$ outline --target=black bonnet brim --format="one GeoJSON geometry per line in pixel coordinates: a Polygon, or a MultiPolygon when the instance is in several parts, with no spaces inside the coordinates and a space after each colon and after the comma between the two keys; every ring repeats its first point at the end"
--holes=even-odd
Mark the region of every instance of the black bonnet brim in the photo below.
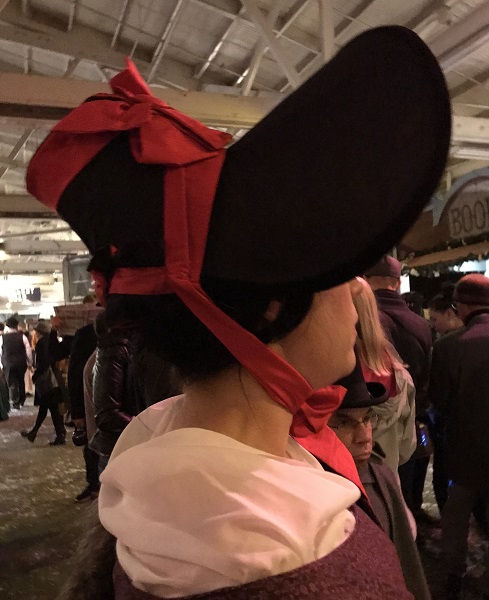
{"type": "Polygon", "coordinates": [[[228,150],[215,199],[202,276],[239,282],[278,285],[301,281],[315,289],[325,289],[346,281],[372,265],[400,239],[413,223],[433,193],[443,172],[449,147],[451,118],[449,97],[442,72],[433,54],[416,34],[402,27],[393,26],[374,29],[360,35],[338,52],[335,57],[228,150]]]}

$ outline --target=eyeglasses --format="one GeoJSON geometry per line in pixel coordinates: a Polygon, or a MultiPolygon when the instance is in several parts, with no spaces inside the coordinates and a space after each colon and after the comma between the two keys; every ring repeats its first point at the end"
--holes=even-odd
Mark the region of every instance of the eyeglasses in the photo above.
{"type": "Polygon", "coordinates": [[[351,433],[355,432],[359,425],[366,427],[370,424],[373,429],[378,425],[379,419],[378,415],[375,413],[368,413],[364,418],[360,420],[356,420],[346,416],[342,415],[337,415],[338,422],[335,424],[331,424],[329,425],[331,429],[345,432],[346,433],[351,433]]]}

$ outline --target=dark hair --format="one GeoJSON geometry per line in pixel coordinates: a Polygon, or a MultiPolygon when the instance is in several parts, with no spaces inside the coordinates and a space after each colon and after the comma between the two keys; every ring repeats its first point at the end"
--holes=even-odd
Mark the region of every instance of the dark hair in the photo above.
{"type": "MultiPolygon", "coordinates": [[[[206,379],[215,375],[220,371],[238,362],[222,343],[197,318],[175,295],[149,296],[109,295],[107,306],[107,321],[110,322],[112,313],[129,315],[139,326],[140,345],[147,348],[174,366],[180,378],[187,383],[206,379]]],[[[309,291],[286,291],[236,283],[231,284],[214,281],[206,284],[204,289],[221,310],[264,343],[277,341],[297,327],[307,314],[311,306],[313,293],[309,291]],[[282,306],[277,318],[271,323],[265,319],[264,315],[272,299],[280,301],[282,306]]]]}
{"type": "Polygon", "coordinates": [[[6,326],[13,329],[17,328],[19,324],[19,322],[14,316],[10,317],[6,320],[6,326]]]}
{"type": "Polygon", "coordinates": [[[453,297],[455,286],[454,284],[449,283],[442,286],[441,292],[433,297],[428,304],[428,308],[434,311],[442,313],[450,309],[454,310],[453,302],[453,297]]]}

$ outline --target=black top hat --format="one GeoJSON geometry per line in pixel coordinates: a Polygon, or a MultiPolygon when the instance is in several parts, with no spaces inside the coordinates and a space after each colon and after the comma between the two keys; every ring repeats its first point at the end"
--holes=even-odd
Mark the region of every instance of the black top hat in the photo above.
{"type": "Polygon", "coordinates": [[[358,354],[355,349],[357,359],[355,367],[352,373],[338,381],[337,384],[343,387],[347,390],[339,409],[364,408],[378,405],[386,401],[389,397],[389,393],[383,384],[376,382],[365,382],[358,354]]]}

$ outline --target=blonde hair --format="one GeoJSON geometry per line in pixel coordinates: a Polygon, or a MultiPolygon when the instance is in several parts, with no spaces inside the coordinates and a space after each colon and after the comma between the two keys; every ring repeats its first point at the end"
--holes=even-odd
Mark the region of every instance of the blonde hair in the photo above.
{"type": "Polygon", "coordinates": [[[373,371],[376,375],[383,376],[390,374],[394,370],[403,367],[402,363],[396,355],[395,351],[386,336],[380,322],[376,298],[374,294],[366,280],[361,279],[362,288],[360,293],[353,297],[354,304],[358,314],[360,331],[357,340],[357,347],[361,361],[373,371]]]}

